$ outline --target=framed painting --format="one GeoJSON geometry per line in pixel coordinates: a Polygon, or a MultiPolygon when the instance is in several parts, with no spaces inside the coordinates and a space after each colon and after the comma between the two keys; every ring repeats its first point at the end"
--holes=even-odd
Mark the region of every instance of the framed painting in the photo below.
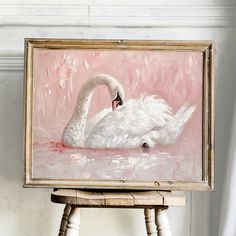
{"type": "Polygon", "coordinates": [[[25,187],[50,187],[104,189],[148,189],[171,190],[214,190],[214,62],[215,54],[214,43],[210,41],[172,41],[128,40],[93,40],[49,39],[25,39],[25,187]]]}

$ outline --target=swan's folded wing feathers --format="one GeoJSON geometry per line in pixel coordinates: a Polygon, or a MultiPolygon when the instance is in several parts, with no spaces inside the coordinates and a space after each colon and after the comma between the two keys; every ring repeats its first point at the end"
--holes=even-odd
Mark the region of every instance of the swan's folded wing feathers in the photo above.
{"type": "Polygon", "coordinates": [[[126,145],[131,146],[136,142],[139,142],[140,137],[154,128],[163,127],[170,118],[171,120],[172,113],[171,109],[166,103],[163,99],[156,99],[155,96],[149,96],[138,99],[132,99],[128,100],[124,106],[117,110],[109,113],[102,118],[97,124],[87,139],[87,146],[102,146],[106,147],[114,145],[118,146],[122,144],[122,146],[126,145]]]}

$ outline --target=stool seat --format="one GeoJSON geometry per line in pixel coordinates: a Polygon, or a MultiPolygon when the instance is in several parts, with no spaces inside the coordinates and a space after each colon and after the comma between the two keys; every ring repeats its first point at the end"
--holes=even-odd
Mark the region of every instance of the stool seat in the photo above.
{"type": "Polygon", "coordinates": [[[60,229],[58,236],[79,236],[80,214],[80,208],[87,207],[92,207],[97,208],[101,207],[106,208],[144,208],[145,223],[148,236],[172,236],[167,216],[166,211],[169,206],[185,206],[185,196],[183,193],[162,191],[103,191],[99,190],[89,191],[73,189],[59,189],[52,192],[51,197],[51,201],[55,203],[66,204],[61,221],[60,229]]]}
{"type": "Polygon", "coordinates": [[[91,191],[85,191],[73,189],[60,189],[55,191],[51,195],[51,201],[55,203],[68,204],[72,205],[76,205],[80,207],[98,207],[127,208],[153,208],[163,206],[185,206],[185,195],[181,192],[153,191],[91,191]]]}

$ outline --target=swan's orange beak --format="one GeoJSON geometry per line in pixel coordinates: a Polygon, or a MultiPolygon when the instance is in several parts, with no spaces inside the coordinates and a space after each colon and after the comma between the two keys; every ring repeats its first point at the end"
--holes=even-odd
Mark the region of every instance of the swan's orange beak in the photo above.
{"type": "Polygon", "coordinates": [[[116,98],[112,101],[112,109],[113,111],[116,110],[119,105],[123,105],[123,101],[118,93],[117,94],[116,98]]]}
{"type": "Polygon", "coordinates": [[[113,100],[112,103],[112,109],[113,111],[116,110],[119,105],[120,102],[115,100],[113,100]]]}

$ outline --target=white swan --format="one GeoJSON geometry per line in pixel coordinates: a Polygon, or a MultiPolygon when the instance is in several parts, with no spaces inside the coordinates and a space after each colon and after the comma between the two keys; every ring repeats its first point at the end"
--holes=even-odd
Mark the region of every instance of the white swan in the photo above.
{"type": "Polygon", "coordinates": [[[196,108],[196,106],[191,106],[183,105],[174,115],[171,108],[163,99],[159,99],[154,96],[148,96],[137,99],[130,99],[122,106],[116,109],[117,105],[121,105],[124,98],[124,92],[122,87],[115,78],[107,75],[99,75],[88,80],[82,88],[79,94],[75,111],[71,119],[63,133],[63,141],[64,145],[83,147],[85,146],[95,148],[119,148],[152,147],[156,145],[166,145],[173,144],[181,134],[185,123],[189,120],[196,108]],[[85,132],[85,126],[92,93],[95,87],[104,83],[109,89],[113,103],[113,111],[110,109],[106,109],[96,115],[88,124],[90,124],[90,128],[86,128],[85,132]]]}

